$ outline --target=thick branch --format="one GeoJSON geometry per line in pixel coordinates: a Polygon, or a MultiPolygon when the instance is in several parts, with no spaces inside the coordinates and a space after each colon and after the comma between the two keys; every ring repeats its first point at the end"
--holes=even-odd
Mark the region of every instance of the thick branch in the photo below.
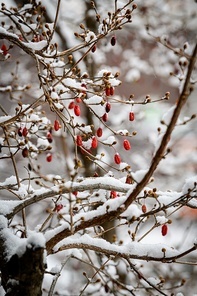
{"type": "Polygon", "coordinates": [[[74,240],[70,243],[64,244],[55,251],[55,253],[60,251],[77,248],[78,249],[92,250],[96,252],[106,254],[104,255],[111,256],[120,257],[126,259],[134,259],[146,261],[153,261],[166,263],[170,263],[189,254],[197,249],[197,245],[195,245],[185,251],[180,253],[177,251],[170,248],[165,245],[157,244],[148,245],[144,244],[142,247],[141,243],[132,242],[127,244],[128,245],[122,246],[114,245],[101,239],[81,237],[81,238],[74,240]],[[137,244],[140,244],[139,248],[137,248],[137,244]],[[87,243],[84,242],[85,238],[87,241],[87,243]]]}
{"type": "Polygon", "coordinates": [[[111,191],[112,190],[125,193],[129,191],[128,190],[132,188],[132,185],[122,183],[114,178],[111,177],[106,179],[106,177],[98,177],[94,178],[87,178],[83,183],[83,181],[79,183],[75,182],[68,182],[68,186],[66,183],[66,186],[61,186],[52,188],[41,194],[37,193],[33,194],[33,196],[20,203],[10,212],[6,214],[6,218],[9,219],[13,218],[15,214],[19,212],[24,208],[25,208],[30,205],[45,199],[48,198],[67,193],[78,191],[78,192],[82,192],[86,190],[90,191],[93,190],[97,190],[102,189],[111,191]]]}

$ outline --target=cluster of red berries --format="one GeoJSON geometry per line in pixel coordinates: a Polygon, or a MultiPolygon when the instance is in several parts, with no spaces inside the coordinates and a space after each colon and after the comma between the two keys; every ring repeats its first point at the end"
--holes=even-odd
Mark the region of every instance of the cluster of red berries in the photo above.
{"type": "Polygon", "coordinates": [[[20,137],[24,136],[22,137],[26,137],[28,133],[28,131],[27,127],[20,127],[18,130],[18,134],[20,137]]]}
{"type": "MultiPolygon", "coordinates": [[[[98,145],[98,141],[96,137],[97,136],[94,136],[92,137],[91,148],[95,149],[95,147],[96,149],[98,145]]],[[[83,143],[81,135],[77,135],[76,140],[76,142],[77,146],[82,147],[83,145],[83,143]]]]}
{"type": "MultiPolygon", "coordinates": [[[[68,109],[74,109],[74,113],[76,116],[80,116],[81,114],[80,106],[75,104],[75,102],[74,101],[70,102],[70,103],[68,107],[68,109]]],[[[80,97],[79,99],[81,100],[80,97]]]]}
{"type": "MultiPolygon", "coordinates": [[[[82,100],[80,97],[76,97],[75,100],[70,102],[68,106],[68,109],[71,109],[69,110],[73,109],[74,111],[74,113],[76,116],[80,116],[81,114],[81,109],[79,105],[77,104],[79,104],[83,101],[82,100]]],[[[84,90],[82,90],[83,96],[86,96],[86,91],[84,90]]],[[[80,85],[85,88],[87,88],[87,86],[83,83],[80,85]]]]}

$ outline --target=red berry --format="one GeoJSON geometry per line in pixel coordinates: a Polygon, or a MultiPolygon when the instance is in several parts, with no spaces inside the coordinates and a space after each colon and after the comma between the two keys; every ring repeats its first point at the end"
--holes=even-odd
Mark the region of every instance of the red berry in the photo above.
{"type": "Polygon", "coordinates": [[[112,36],[111,41],[111,45],[114,46],[115,46],[116,42],[116,37],[114,36],[112,36]]]}
{"type": "Polygon", "coordinates": [[[114,95],[114,89],[111,85],[110,90],[110,94],[111,96],[114,95]]]}
{"type": "Polygon", "coordinates": [[[130,150],[131,148],[130,142],[126,139],[125,139],[123,143],[124,149],[126,150],[130,150]]]}
{"type": "Polygon", "coordinates": [[[127,175],[126,182],[128,184],[133,184],[133,180],[131,176],[129,175],[127,175]]]}
{"type": "Polygon", "coordinates": [[[76,191],[72,192],[73,195],[77,196],[78,192],[76,191]]]}
{"type": "Polygon", "coordinates": [[[76,97],[75,99],[77,103],[81,103],[82,99],[80,97],[76,97]]]}
{"type": "Polygon", "coordinates": [[[145,213],[147,212],[147,209],[145,204],[143,204],[141,210],[142,208],[142,212],[145,213]]]}
{"type": "Polygon", "coordinates": [[[52,154],[50,153],[48,153],[46,159],[47,162],[51,162],[52,160],[52,154]]]}
{"type": "Polygon", "coordinates": [[[121,158],[119,154],[120,153],[116,153],[114,156],[114,160],[116,164],[120,164],[121,162],[121,158]]]}
{"type": "Polygon", "coordinates": [[[102,120],[105,122],[107,122],[108,118],[108,114],[106,113],[104,113],[103,117],[102,115],[102,120]]]}
{"type": "Polygon", "coordinates": [[[107,101],[105,108],[106,112],[109,113],[111,109],[111,104],[108,102],[107,101]]]}
{"type": "Polygon", "coordinates": [[[3,55],[6,56],[8,52],[8,50],[5,44],[4,43],[1,47],[2,52],[3,50],[3,55]]]}
{"type": "Polygon", "coordinates": [[[94,45],[91,50],[93,54],[96,50],[96,45],[94,45]]]}
{"type": "Polygon", "coordinates": [[[47,134],[47,139],[49,143],[52,143],[53,141],[52,135],[49,131],[47,134]]]}
{"type": "Polygon", "coordinates": [[[110,87],[107,86],[105,90],[106,96],[110,96],[110,87]]]}
{"type": "Polygon", "coordinates": [[[22,131],[22,135],[25,137],[26,137],[28,133],[28,130],[25,126],[22,131]]]}
{"type": "Polygon", "coordinates": [[[82,146],[82,138],[79,134],[76,139],[76,142],[77,146],[82,146]]]}
{"type": "Polygon", "coordinates": [[[117,192],[115,191],[111,191],[110,194],[110,198],[116,198],[117,196],[117,192]]]}
{"type": "Polygon", "coordinates": [[[63,205],[61,204],[57,204],[55,207],[55,211],[59,212],[63,207],[63,205]]]}
{"type": "Polygon", "coordinates": [[[167,234],[168,228],[166,224],[162,225],[161,231],[163,236],[165,236],[167,234]]]}
{"type": "Polygon", "coordinates": [[[134,112],[130,112],[129,115],[129,119],[130,121],[134,121],[135,117],[134,112]]]}
{"type": "Polygon", "coordinates": [[[23,129],[20,127],[18,130],[18,134],[21,138],[22,137],[22,133],[23,129]]]}
{"type": "Polygon", "coordinates": [[[60,124],[58,120],[55,120],[54,123],[54,130],[57,131],[60,129],[60,124]]]}
{"type": "Polygon", "coordinates": [[[97,132],[96,132],[98,137],[101,137],[103,133],[102,127],[101,129],[100,126],[97,130],[97,132]]]}
{"type": "Polygon", "coordinates": [[[92,138],[92,142],[91,147],[93,148],[97,148],[98,144],[97,138],[95,136],[92,138]]]}
{"type": "Polygon", "coordinates": [[[75,105],[74,108],[74,112],[76,116],[80,116],[81,112],[80,107],[77,105],[75,105]]]}
{"type": "Polygon", "coordinates": [[[27,147],[25,147],[22,151],[22,155],[24,158],[28,157],[29,153],[29,151],[27,147]]]}
{"type": "Polygon", "coordinates": [[[53,157],[52,158],[52,154],[50,153],[48,153],[46,157],[46,161],[49,162],[51,162],[53,157]]]}
{"type": "Polygon", "coordinates": [[[75,105],[74,101],[73,101],[69,103],[68,108],[68,109],[72,109],[76,106],[75,105]]]}

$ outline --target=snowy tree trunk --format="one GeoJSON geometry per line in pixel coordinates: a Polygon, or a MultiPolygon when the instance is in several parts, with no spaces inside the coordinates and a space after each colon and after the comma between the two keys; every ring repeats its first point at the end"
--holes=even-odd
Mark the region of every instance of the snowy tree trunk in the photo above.
{"type": "Polygon", "coordinates": [[[43,248],[39,248],[35,250],[30,245],[30,248],[26,248],[26,251],[21,258],[16,254],[12,256],[10,260],[1,264],[2,278],[2,284],[6,292],[6,296],[13,296],[22,295],[37,296],[42,295],[41,289],[44,271],[43,258],[43,248]]]}
{"type": "Polygon", "coordinates": [[[44,251],[44,247],[34,241],[29,241],[26,239],[19,239],[24,240],[24,244],[21,244],[20,247],[16,247],[17,244],[15,235],[14,235],[8,231],[10,230],[4,227],[0,231],[0,265],[2,280],[2,285],[6,293],[5,296],[17,296],[21,295],[36,296],[42,295],[41,289],[45,268],[43,260],[44,251]],[[9,257],[9,252],[14,253],[9,257]]]}

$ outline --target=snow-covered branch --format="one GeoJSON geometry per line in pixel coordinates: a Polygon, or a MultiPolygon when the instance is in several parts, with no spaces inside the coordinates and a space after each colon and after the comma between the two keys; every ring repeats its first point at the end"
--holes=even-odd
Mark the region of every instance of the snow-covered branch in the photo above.
{"type": "Polygon", "coordinates": [[[197,249],[197,245],[195,244],[188,249],[182,252],[163,244],[144,244],[137,242],[130,242],[125,245],[121,246],[112,244],[101,238],[94,238],[86,234],[81,236],[80,238],[72,238],[72,237],[64,239],[64,241],[56,245],[54,249],[53,248],[53,253],[65,250],[72,249],[76,249],[74,248],[81,249],[92,250],[99,253],[103,253],[108,256],[114,256],[115,258],[120,257],[127,259],[133,259],[149,261],[157,261],[167,263],[171,262],[183,257],[187,254],[189,254],[197,249]]]}

